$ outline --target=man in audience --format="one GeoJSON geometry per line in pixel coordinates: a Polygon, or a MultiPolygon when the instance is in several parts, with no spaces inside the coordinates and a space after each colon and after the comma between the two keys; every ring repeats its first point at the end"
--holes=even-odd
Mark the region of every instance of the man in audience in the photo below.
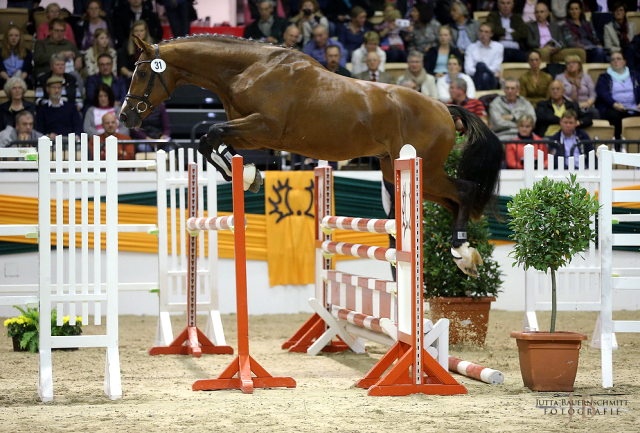
{"type": "Polygon", "coordinates": [[[340,65],[341,53],[339,47],[335,46],[327,46],[325,49],[326,68],[330,71],[343,76],[350,77],[352,76],[350,72],[345,68],[340,65]]]}
{"type": "Polygon", "coordinates": [[[386,72],[379,70],[380,60],[379,55],[375,52],[368,52],[366,58],[366,62],[368,70],[358,74],[356,74],[354,78],[367,81],[387,83],[388,84],[395,84],[396,80],[395,80],[394,76],[386,72]]]}
{"type": "Polygon", "coordinates": [[[45,39],[36,41],[33,54],[34,62],[34,77],[44,73],[50,72],[50,68],[51,55],[59,53],[63,54],[67,64],[65,72],[80,71],[83,65],[79,49],[71,41],[64,39],[64,33],[66,28],[66,24],[64,20],[57,18],[48,23],[51,31],[50,35],[45,39]]]}
{"type": "MultiPolygon", "coordinates": [[[[461,78],[453,78],[451,80],[449,90],[450,90],[451,102],[447,105],[457,105],[466,109],[480,117],[485,124],[487,123],[487,115],[484,106],[480,100],[467,97],[467,83],[461,78]]],[[[460,131],[464,130],[462,123],[459,119],[456,119],[456,129],[460,131]]]]}
{"type": "MultiPolygon", "coordinates": [[[[119,140],[131,140],[131,137],[117,132],[118,125],[118,121],[114,113],[106,113],[102,118],[102,125],[104,129],[103,133],[99,135],[100,141],[103,149],[101,152],[101,158],[105,160],[104,145],[107,137],[112,136],[116,137],[119,140]]],[[[134,159],[134,144],[118,144],[118,160],[129,160],[134,159]]]]}
{"type": "Polygon", "coordinates": [[[149,30],[149,35],[153,38],[155,42],[160,42],[163,37],[163,29],[157,13],[153,12],[152,6],[152,2],[140,0],[129,0],[120,2],[120,6],[114,11],[113,22],[117,24],[114,27],[114,35],[116,42],[116,47],[119,48],[128,42],[131,28],[134,22],[138,20],[143,20],[147,23],[149,30]]]}
{"type": "Polygon", "coordinates": [[[63,53],[52,54],[50,61],[51,71],[40,75],[36,81],[36,104],[40,105],[44,101],[50,98],[46,88],[47,80],[53,76],[59,77],[63,79],[62,100],[76,106],[79,111],[83,108],[82,96],[82,80],[79,81],[75,74],[69,74],[65,72],[65,57],[63,53]]]}
{"type": "Polygon", "coordinates": [[[127,86],[125,80],[114,75],[112,73],[113,60],[109,54],[103,53],[98,58],[97,62],[99,71],[97,74],[87,77],[86,84],[86,97],[85,106],[87,107],[92,106],[96,90],[101,82],[111,87],[115,97],[115,101],[116,105],[121,105],[127,93],[127,86]]]}
{"type": "Polygon", "coordinates": [[[586,58],[586,53],[584,49],[578,48],[569,48],[571,36],[570,32],[566,32],[558,25],[549,21],[549,7],[543,2],[538,2],[535,7],[536,22],[525,23],[528,31],[527,44],[528,51],[534,50],[539,51],[542,62],[563,62],[565,56],[570,54],[577,55],[585,62],[586,58]]]}
{"type": "Polygon", "coordinates": [[[514,0],[498,0],[498,6],[499,12],[494,11],[489,14],[486,22],[491,25],[494,34],[493,39],[501,43],[504,47],[504,62],[527,62],[527,52],[521,49],[526,46],[527,38],[527,29],[521,15],[513,13],[514,5],[514,0]]]}
{"type": "MultiPolygon", "coordinates": [[[[554,168],[558,168],[558,157],[564,157],[564,168],[568,169],[568,157],[575,156],[574,167],[578,169],[579,163],[578,157],[582,154],[587,154],[594,149],[594,145],[583,143],[590,140],[589,136],[583,129],[577,129],[578,123],[578,116],[574,110],[570,109],[561,114],[560,125],[561,130],[549,138],[554,141],[550,146],[549,153],[554,155],[554,168]]],[[[588,161],[585,157],[585,163],[588,168],[588,161]]]]}
{"type": "Polygon", "coordinates": [[[283,35],[283,44],[286,48],[290,48],[295,49],[299,51],[301,50],[300,45],[300,37],[301,33],[297,26],[293,25],[289,25],[286,29],[283,35]]]}
{"type": "Polygon", "coordinates": [[[274,44],[281,44],[283,41],[283,34],[288,24],[287,20],[274,14],[274,8],[271,0],[259,0],[257,6],[260,17],[244,29],[243,37],[262,41],[274,44]]]}
{"type": "Polygon", "coordinates": [[[340,66],[346,67],[346,53],[341,43],[329,38],[329,31],[327,27],[323,25],[317,25],[313,30],[313,39],[306,44],[303,49],[304,53],[314,58],[324,66],[326,64],[325,59],[325,48],[328,46],[338,46],[341,52],[340,66]]]}
{"type": "Polygon", "coordinates": [[[476,90],[489,90],[498,88],[500,75],[500,66],[503,61],[504,46],[498,42],[491,40],[493,34],[491,26],[485,23],[480,26],[479,35],[479,40],[469,46],[465,54],[464,69],[467,74],[473,78],[476,90]]]}
{"type": "Polygon", "coordinates": [[[514,78],[508,78],[504,80],[503,87],[506,96],[499,96],[494,99],[489,106],[491,128],[501,140],[510,140],[516,138],[518,134],[517,120],[526,114],[531,115],[535,124],[536,118],[536,113],[535,109],[527,99],[519,95],[520,89],[520,84],[518,80],[514,78]]]}
{"type": "Polygon", "coordinates": [[[46,100],[37,108],[36,115],[36,129],[46,135],[53,140],[58,135],[66,135],[70,133],[76,133],[76,138],[79,139],[79,135],[82,131],[82,121],[79,112],[73,104],[65,103],[61,98],[63,83],[63,79],[54,75],[48,79],[46,84],[46,88],[50,98],[46,100]]]}
{"type": "Polygon", "coordinates": [[[15,117],[15,128],[9,124],[4,130],[0,132],[0,148],[5,147],[14,142],[19,141],[35,141],[44,134],[33,129],[34,123],[34,117],[29,111],[25,110],[18,112],[15,117]]]}

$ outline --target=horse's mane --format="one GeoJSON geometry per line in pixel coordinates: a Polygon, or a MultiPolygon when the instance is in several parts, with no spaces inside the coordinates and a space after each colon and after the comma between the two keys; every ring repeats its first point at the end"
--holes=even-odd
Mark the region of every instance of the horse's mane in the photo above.
{"type": "Polygon", "coordinates": [[[284,46],[277,45],[266,42],[263,42],[259,40],[247,39],[230,35],[210,34],[195,34],[176,38],[166,39],[160,42],[161,45],[167,44],[196,41],[201,42],[216,42],[232,44],[254,45],[271,46],[281,47],[284,48],[284,46]]]}

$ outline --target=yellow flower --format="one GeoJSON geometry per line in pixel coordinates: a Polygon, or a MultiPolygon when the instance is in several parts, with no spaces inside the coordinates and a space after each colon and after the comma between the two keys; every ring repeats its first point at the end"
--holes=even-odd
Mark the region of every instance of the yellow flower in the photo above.
{"type": "Polygon", "coordinates": [[[63,319],[63,324],[67,324],[69,322],[70,318],[68,315],[66,316],[64,316],[63,319]]]}

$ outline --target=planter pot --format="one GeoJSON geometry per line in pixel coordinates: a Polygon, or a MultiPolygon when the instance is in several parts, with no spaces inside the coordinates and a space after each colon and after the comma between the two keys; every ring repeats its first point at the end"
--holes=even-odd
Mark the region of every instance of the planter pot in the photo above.
{"type": "Polygon", "coordinates": [[[13,351],[16,352],[23,352],[28,350],[26,349],[22,349],[20,346],[20,339],[18,336],[14,336],[12,337],[13,347],[13,351]]]}
{"type": "Polygon", "coordinates": [[[511,338],[515,338],[518,346],[521,372],[523,380],[525,386],[534,391],[555,391],[572,392],[578,367],[579,353],[582,341],[587,339],[587,335],[573,332],[523,332],[515,331],[510,334],[511,338]]]}
{"type": "Polygon", "coordinates": [[[479,345],[484,345],[487,332],[489,316],[491,305],[496,299],[495,297],[484,297],[475,299],[472,297],[437,297],[428,299],[431,313],[431,318],[434,323],[441,318],[446,318],[450,320],[449,339],[449,344],[456,344],[464,342],[479,345]]]}

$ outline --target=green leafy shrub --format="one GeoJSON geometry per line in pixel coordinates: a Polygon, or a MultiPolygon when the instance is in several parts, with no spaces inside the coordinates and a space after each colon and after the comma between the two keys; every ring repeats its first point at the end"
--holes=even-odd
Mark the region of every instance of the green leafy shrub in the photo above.
{"type": "MultiPolygon", "coordinates": [[[[7,336],[11,338],[16,337],[19,339],[21,348],[26,349],[32,353],[38,352],[39,346],[39,313],[37,308],[27,308],[26,312],[22,307],[13,306],[22,313],[20,316],[5,320],[4,325],[7,329],[7,336]]],[[[61,336],[80,335],[82,332],[81,318],[76,316],[76,324],[72,326],[69,322],[69,316],[63,316],[63,326],[57,326],[57,314],[56,309],[53,309],[51,315],[51,336],[61,336]]]]}

